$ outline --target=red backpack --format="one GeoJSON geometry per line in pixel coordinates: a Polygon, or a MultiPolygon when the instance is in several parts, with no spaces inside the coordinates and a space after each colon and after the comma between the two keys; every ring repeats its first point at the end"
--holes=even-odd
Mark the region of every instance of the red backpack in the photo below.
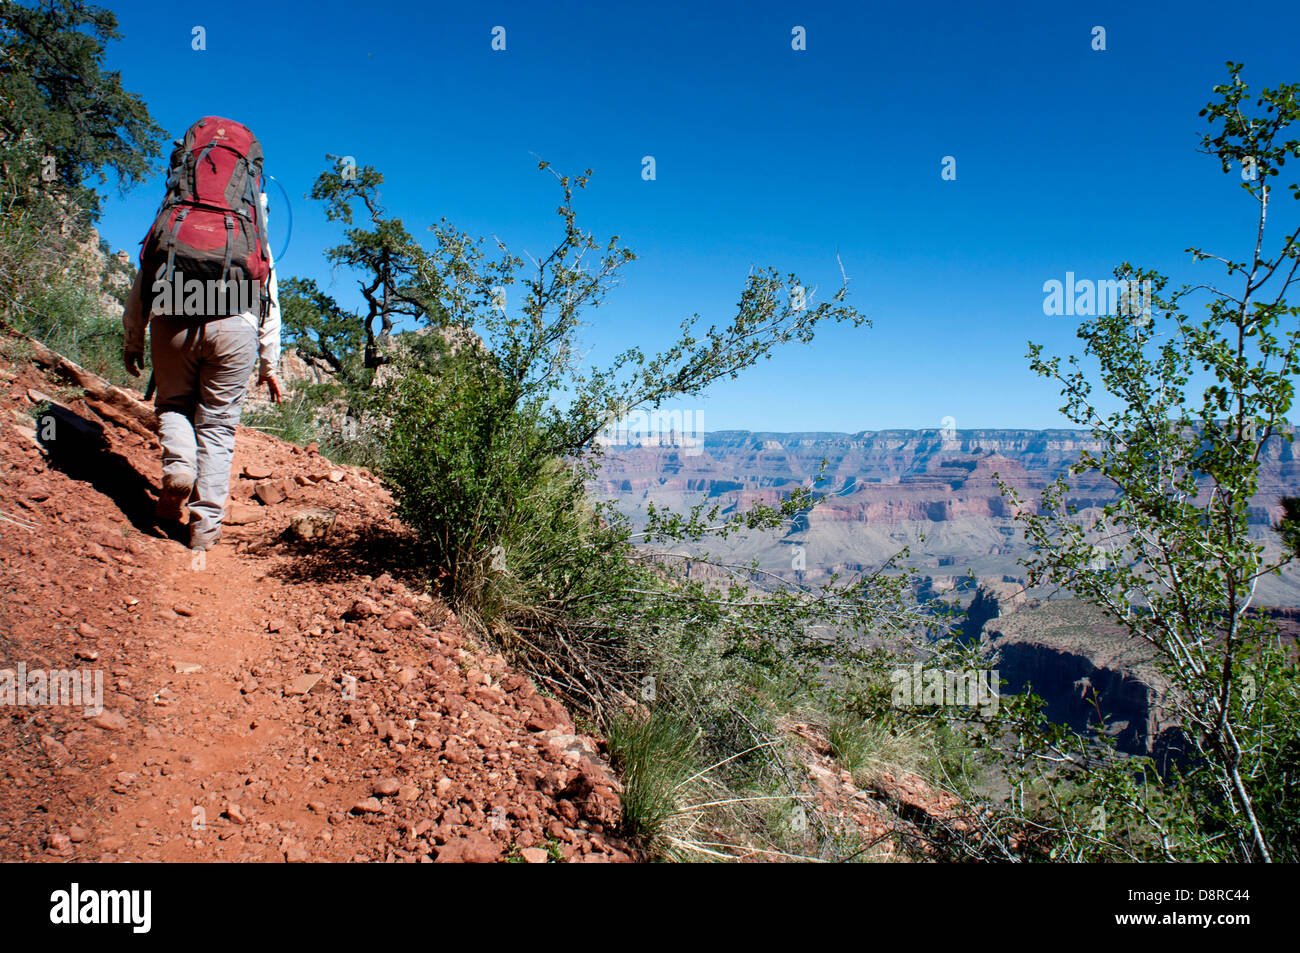
{"type": "MultiPolygon", "coordinates": [[[[230,120],[208,115],[191,126],[173,150],[167,192],[150,229],[142,241],[140,264],[145,279],[144,298],[147,312],[152,310],[154,283],[161,279],[169,283],[182,280],[188,287],[193,278],[203,282],[228,280],[260,284],[258,296],[262,313],[269,298],[267,284],[271,268],[265,218],[259,198],[263,190],[263,152],[259,141],[246,126],[230,120]]],[[[216,310],[234,314],[244,308],[236,305],[216,310]]]]}

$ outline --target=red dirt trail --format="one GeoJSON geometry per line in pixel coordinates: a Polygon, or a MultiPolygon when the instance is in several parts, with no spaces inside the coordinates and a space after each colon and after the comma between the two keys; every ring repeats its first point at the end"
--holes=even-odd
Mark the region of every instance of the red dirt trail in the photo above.
{"type": "Polygon", "coordinates": [[[566,711],[468,636],[448,609],[402,572],[404,539],[390,515],[390,497],[372,476],[246,428],[239,431],[232,485],[236,524],[202,560],[151,525],[160,474],[157,443],[98,418],[85,403],[26,364],[0,368],[0,669],[99,671],[103,680],[103,713],[88,716],[80,706],[0,704],[0,861],[603,861],[632,859],[617,836],[618,788],[597,739],[577,734],[566,711]],[[101,430],[108,448],[49,456],[35,438],[33,410],[51,398],[101,430]],[[292,516],[309,507],[326,507],[338,515],[324,539],[301,540],[287,532],[292,516]]]}

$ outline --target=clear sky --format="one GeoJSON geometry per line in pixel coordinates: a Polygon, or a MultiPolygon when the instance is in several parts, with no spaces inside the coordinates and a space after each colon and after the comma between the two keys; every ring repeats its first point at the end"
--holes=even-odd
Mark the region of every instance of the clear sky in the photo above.
{"type": "MultiPolygon", "coordinates": [[[[443,215],[469,233],[501,236],[515,251],[548,249],[555,236],[558,190],[531,153],[566,171],[595,170],[578,204],[579,222],[602,238],[616,232],[639,256],[584,336],[598,363],[634,341],[650,351],[670,345],[681,318],[697,310],[707,323],[728,321],[750,266],[774,266],[828,292],[838,284],[837,248],[850,278],[851,301],[875,322],[872,330],[826,329],[811,346],[795,346],[695,404],[707,429],[834,430],[958,427],[1063,426],[1056,388],[1032,375],[1023,356],[1030,338],[1057,352],[1076,350],[1075,318],[1043,315],[1043,282],[1066,275],[1102,280],[1124,259],[1190,280],[1218,277],[1182,254],[1193,243],[1230,257],[1247,257],[1252,234],[1249,197],[1197,147],[1204,122],[1197,114],[1234,59],[1253,88],[1300,81],[1300,4],[1278,2],[1246,7],[1198,2],[980,3],[597,3],[261,2],[251,7],[132,2],[108,2],[124,36],[107,58],[173,137],[204,113],[228,116],[248,124],[265,144],[268,170],[286,187],[293,205],[293,233],[279,274],[315,277],[347,304],[359,302],[352,276],[332,274],[321,253],[341,236],[305,195],[329,153],[351,155],[386,175],[382,201],[418,235],[443,215]],[[194,26],[206,28],[206,51],[191,49],[194,26]],[[945,155],[956,159],[956,180],[940,178],[945,155]],[[495,26],[505,27],[506,51],[491,50],[495,26]],[[806,29],[806,51],[791,49],[795,26],[806,29]],[[645,155],[655,157],[656,180],[641,178],[645,155]],[[1092,50],[1094,26],[1105,27],[1105,51],[1092,50]]],[[[134,255],[161,196],[162,173],[153,182],[107,201],[100,233],[134,255]]],[[[273,192],[273,248],[282,245],[285,217],[273,192]]]]}

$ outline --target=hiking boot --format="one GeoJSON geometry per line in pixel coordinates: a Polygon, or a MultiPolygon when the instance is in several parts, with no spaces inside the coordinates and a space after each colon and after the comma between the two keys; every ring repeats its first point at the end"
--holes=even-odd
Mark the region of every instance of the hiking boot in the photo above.
{"type": "Polygon", "coordinates": [[[209,532],[200,532],[196,523],[190,526],[190,549],[194,551],[208,551],[220,540],[223,529],[219,526],[209,532]]]}
{"type": "Polygon", "coordinates": [[[157,518],[161,521],[169,521],[180,522],[182,517],[182,508],[189,498],[193,489],[193,475],[186,473],[163,474],[162,488],[156,507],[157,518]]]}

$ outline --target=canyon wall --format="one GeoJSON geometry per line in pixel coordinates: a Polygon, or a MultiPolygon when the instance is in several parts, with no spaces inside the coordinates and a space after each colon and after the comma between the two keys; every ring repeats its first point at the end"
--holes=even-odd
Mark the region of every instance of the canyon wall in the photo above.
{"type": "MultiPolygon", "coordinates": [[[[1028,552],[1010,506],[998,487],[1000,479],[1033,506],[1044,487],[1096,442],[1088,432],[1076,430],[985,429],[942,431],[889,430],[856,433],[719,431],[698,436],[695,446],[671,433],[660,446],[609,446],[593,492],[613,499],[635,522],[648,502],[680,508],[706,498],[734,511],[761,502],[774,503],[822,474],[824,482],[815,488],[826,497],[784,536],[744,535],[712,549],[745,561],[757,558],[763,568],[812,582],[831,573],[867,570],[909,544],[912,565],[933,572],[933,586],[940,589],[969,572],[980,582],[1014,583],[1024,576],[1018,560],[1028,552]]],[[[1278,544],[1270,527],[1281,516],[1280,497],[1300,493],[1300,464],[1290,443],[1276,438],[1265,445],[1259,491],[1252,507],[1252,534],[1276,552],[1278,544]]],[[[1067,500],[1082,511],[1114,500],[1114,487],[1095,475],[1073,477],[1067,500]]],[[[1257,605],[1300,606],[1300,578],[1291,574],[1262,580],[1257,605]]]]}

